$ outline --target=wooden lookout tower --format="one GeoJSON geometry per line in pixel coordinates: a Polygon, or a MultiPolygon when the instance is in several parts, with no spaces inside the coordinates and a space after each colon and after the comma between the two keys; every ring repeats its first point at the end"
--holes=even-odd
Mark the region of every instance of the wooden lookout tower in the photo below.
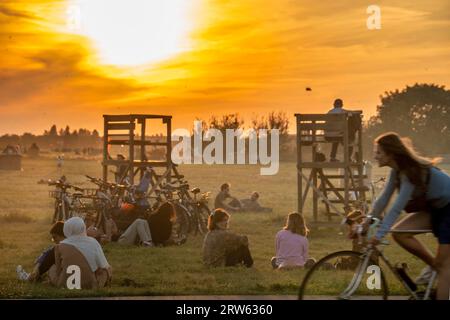
{"type": "Polygon", "coordinates": [[[111,166],[117,168],[116,173],[116,183],[122,183],[127,176],[129,183],[134,184],[136,174],[143,175],[146,168],[151,166],[155,171],[163,169],[163,173],[155,177],[158,181],[152,181],[152,185],[159,184],[164,179],[169,180],[174,175],[181,178],[171,160],[172,145],[171,142],[171,116],[163,115],[133,114],[128,115],[104,115],[104,141],[103,160],[102,164],[103,170],[103,180],[108,182],[108,173],[111,166]],[[147,132],[150,130],[150,121],[161,121],[165,127],[165,136],[161,137],[164,141],[153,141],[147,137],[147,132]],[[147,149],[149,146],[165,148],[164,159],[158,160],[149,160],[147,149]],[[129,153],[120,158],[113,159],[109,152],[111,146],[116,146],[127,147],[129,153]]]}
{"type": "Polygon", "coordinates": [[[352,205],[357,201],[364,201],[367,188],[364,186],[362,138],[362,111],[353,111],[336,114],[296,114],[297,142],[297,168],[298,190],[298,212],[303,212],[309,191],[312,190],[312,209],[313,219],[315,223],[319,222],[318,209],[320,203],[324,204],[327,221],[332,221],[332,216],[341,216],[349,212],[352,205]],[[331,161],[330,157],[322,151],[327,144],[330,148],[333,142],[339,143],[340,155],[338,160],[331,161]],[[351,148],[353,157],[350,153],[351,148]]]}

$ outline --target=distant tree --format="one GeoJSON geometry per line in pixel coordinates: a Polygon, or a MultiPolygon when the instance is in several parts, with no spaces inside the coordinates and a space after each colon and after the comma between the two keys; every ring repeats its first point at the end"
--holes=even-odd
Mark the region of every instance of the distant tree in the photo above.
{"type": "Polygon", "coordinates": [[[66,136],[70,136],[70,127],[67,125],[64,131],[64,134],[62,135],[66,136]]]}
{"type": "Polygon", "coordinates": [[[215,116],[212,116],[209,121],[209,128],[214,128],[223,131],[225,131],[225,129],[235,129],[242,128],[244,123],[244,121],[241,116],[240,117],[238,113],[235,113],[231,114],[226,114],[221,116],[220,118],[215,116]]]}
{"type": "Polygon", "coordinates": [[[57,136],[57,129],[56,125],[52,125],[52,127],[51,127],[49,132],[47,133],[51,136],[57,136]]]}
{"type": "Polygon", "coordinates": [[[267,129],[267,121],[265,117],[263,116],[257,115],[253,115],[253,117],[251,121],[251,128],[252,128],[257,131],[257,130],[262,129],[267,129]]]}
{"type": "Polygon", "coordinates": [[[269,113],[267,123],[269,129],[278,129],[280,134],[280,136],[285,137],[288,135],[289,119],[285,112],[275,112],[273,111],[269,113]]]}
{"type": "Polygon", "coordinates": [[[34,135],[30,133],[25,133],[21,135],[9,135],[7,134],[0,137],[0,148],[3,148],[9,144],[14,145],[20,145],[24,148],[28,148],[32,143],[36,143],[42,149],[48,149],[53,150],[63,148],[71,149],[72,148],[101,148],[102,144],[102,141],[97,130],[94,130],[91,135],[91,132],[83,127],[70,133],[70,129],[68,126],[64,129],[60,128],[59,133],[55,124],[49,130],[45,130],[42,135],[34,135]]]}
{"type": "Polygon", "coordinates": [[[403,136],[408,136],[412,138],[415,145],[429,152],[449,152],[450,148],[450,90],[446,90],[444,86],[440,86],[433,84],[416,84],[413,86],[408,86],[400,92],[399,90],[387,92],[381,97],[381,105],[377,106],[377,115],[371,118],[368,122],[366,128],[366,132],[371,138],[380,133],[386,131],[394,131],[403,136]]]}
{"type": "Polygon", "coordinates": [[[259,116],[257,115],[253,117],[252,122],[252,126],[255,130],[262,129],[278,129],[281,137],[287,137],[288,134],[289,119],[285,112],[279,112],[271,111],[267,116],[267,118],[263,116],[259,116]]]}

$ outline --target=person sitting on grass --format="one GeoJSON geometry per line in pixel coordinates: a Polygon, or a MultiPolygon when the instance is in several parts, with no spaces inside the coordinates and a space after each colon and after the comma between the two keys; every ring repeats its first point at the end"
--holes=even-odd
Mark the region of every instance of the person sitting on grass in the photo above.
{"type": "Polygon", "coordinates": [[[258,201],[259,197],[259,193],[255,191],[253,191],[249,199],[243,199],[240,201],[242,205],[242,211],[244,211],[249,212],[247,211],[256,212],[272,212],[272,208],[264,207],[261,206],[258,201]]]}
{"type": "Polygon", "coordinates": [[[80,278],[80,288],[85,289],[100,288],[110,283],[112,275],[112,269],[107,260],[100,244],[94,238],[87,236],[85,222],[79,217],[72,217],[64,223],[63,231],[66,238],[55,246],[55,265],[51,267],[48,273],[51,284],[57,287],[66,287],[68,278],[75,273],[74,266],[78,267],[80,278]]]}
{"type": "Polygon", "coordinates": [[[302,267],[309,268],[313,266],[316,262],[314,258],[309,258],[308,253],[308,241],[307,236],[309,231],[302,215],[296,212],[293,212],[288,215],[285,227],[277,233],[275,247],[276,245],[276,256],[271,259],[272,267],[275,269],[286,269],[302,267]]]}
{"type": "Polygon", "coordinates": [[[42,278],[55,263],[55,246],[65,239],[63,231],[64,223],[63,221],[56,221],[50,230],[50,234],[52,237],[52,241],[56,244],[49,247],[41,253],[41,255],[35,260],[35,264],[33,269],[31,273],[27,273],[20,264],[16,269],[18,279],[25,281],[36,282],[42,280],[42,278]]]}
{"type": "Polygon", "coordinates": [[[229,183],[225,183],[221,185],[220,190],[221,190],[217,195],[215,199],[214,209],[222,208],[230,212],[237,212],[241,210],[242,209],[242,205],[238,199],[230,195],[230,185],[229,183]],[[228,204],[226,201],[227,199],[231,199],[231,200],[228,204]]]}
{"type": "Polygon", "coordinates": [[[145,247],[153,247],[154,245],[148,221],[141,218],[137,218],[122,234],[119,230],[118,243],[122,244],[131,245],[141,245],[145,247]]]}
{"type": "Polygon", "coordinates": [[[169,202],[164,202],[159,206],[157,210],[149,215],[147,220],[149,225],[151,234],[152,240],[154,244],[159,246],[164,245],[168,245],[176,242],[171,240],[172,232],[172,227],[176,220],[176,216],[175,207],[169,202]]]}
{"type": "Polygon", "coordinates": [[[203,251],[203,261],[206,266],[214,267],[227,266],[235,266],[244,265],[250,268],[253,264],[253,260],[249,248],[249,244],[247,236],[236,234],[228,231],[228,224],[230,216],[225,210],[218,208],[209,216],[208,223],[208,229],[209,231],[204,238],[203,251]]]}
{"type": "Polygon", "coordinates": [[[104,223],[106,231],[101,227],[96,228],[95,224],[96,220],[92,214],[87,214],[84,220],[86,227],[86,231],[88,236],[95,238],[99,243],[103,245],[108,243],[112,241],[112,237],[117,234],[118,230],[117,226],[113,220],[114,219],[106,219],[105,223],[104,223]]]}

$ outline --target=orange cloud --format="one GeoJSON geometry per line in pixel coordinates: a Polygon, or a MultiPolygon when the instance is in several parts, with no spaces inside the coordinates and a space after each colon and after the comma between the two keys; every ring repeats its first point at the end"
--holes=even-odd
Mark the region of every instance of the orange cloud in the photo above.
{"type": "Polygon", "coordinates": [[[190,35],[193,46],[188,51],[161,63],[130,68],[102,65],[90,39],[64,31],[64,10],[68,2],[45,0],[22,0],[18,1],[2,1],[0,8],[0,114],[2,121],[0,134],[8,132],[41,132],[54,123],[74,127],[101,128],[103,113],[149,113],[173,115],[174,127],[189,127],[196,116],[206,120],[213,114],[239,112],[249,121],[253,114],[267,113],[277,109],[292,114],[298,112],[327,112],[335,97],[341,97],[347,107],[363,109],[368,116],[374,114],[381,93],[417,82],[431,82],[449,86],[450,54],[450,3],[444,0],[428,1],[377,1],[382,11],[382,30],[370,31],[365,28],[367,1],[341,1],[334,3],[325,3],[309,0],[245,0],[239,1],[201,0],[195,18],[195,31],[190,35]],[[305,87],[311,87],[313,91],[305,91],[305,87]]]}

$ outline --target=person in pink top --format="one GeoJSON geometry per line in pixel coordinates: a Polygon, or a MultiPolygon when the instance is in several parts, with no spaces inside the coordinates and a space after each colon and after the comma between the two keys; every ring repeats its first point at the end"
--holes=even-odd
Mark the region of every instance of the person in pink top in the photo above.
{"type": "Polygon", "coordinates": [[[283,229],[278,232],[276,236],[276,256],[272,258],[271,262],[274,269],[286,269],[300,267],[310,268],[316,262],[314,258],[309,258],[308,253],[308,241],[307,236],[309,231],[305,223],[303,216],[296,212],[288,214],[286,225],[283,229]]]}

